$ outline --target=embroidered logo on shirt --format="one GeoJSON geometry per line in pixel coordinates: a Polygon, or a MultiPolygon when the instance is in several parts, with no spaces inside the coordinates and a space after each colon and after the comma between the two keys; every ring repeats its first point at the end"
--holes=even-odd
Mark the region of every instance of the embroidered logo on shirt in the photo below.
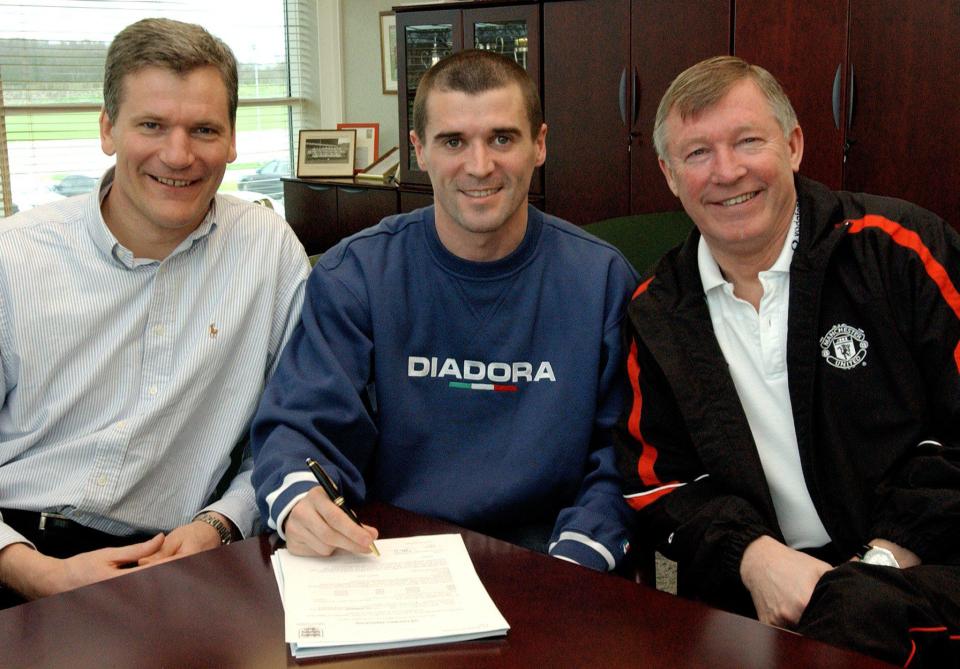
{"type": "Polygon", "coordinates": [[[216,326],[215,323],[210,323],[209,328],[209,336],[212,340],[216,338],[219,331],[216,326]]]}
{"type": "Polygon", "coordinates": [[[844,324],[836,324],[820,340],[821,354],[828,364],[840,370],[849,370],[861,364],[866,364],[864,360],[867,354],[868,344],[863,330],[844,324]]]}
{"type": "Polygon", "coordinates": [[[504,392],[517,392],[517,381],[538,382],[544,381],[557,382],[551,363],[547,361],[541,362],[535,372],[532,362],[487,362],[468,360],[459,361],[448,357],[442,361],[435,357],[408,356],[408,378],[423,377],[457,379],[447,382],[450,388],[504,392]]]}

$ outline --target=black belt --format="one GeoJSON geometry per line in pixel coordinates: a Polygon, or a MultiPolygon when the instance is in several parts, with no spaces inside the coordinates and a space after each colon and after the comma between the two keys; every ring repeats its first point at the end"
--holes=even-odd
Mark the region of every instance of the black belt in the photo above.
{"type": "Polygon", "coordinates": [[[4,522],[13,527],[18,531],[25,530],[29,532],[66,531],[76,530],[78,528],[88,529],[60,514],[49,512],[37,512],[6,509],[0,509],[4,522]]]}
{"type": "Polygon", "coordinates": [[[45,552],[42,546],[53,542],[63,549],[54,552],[76,553],[99,548],[121,546],[148,540],[150,535],[140,534],[125,536],[114,535],[82,525],[58,513],[0,509],[3,521],[40,548],[41,552],[45,552]]]}

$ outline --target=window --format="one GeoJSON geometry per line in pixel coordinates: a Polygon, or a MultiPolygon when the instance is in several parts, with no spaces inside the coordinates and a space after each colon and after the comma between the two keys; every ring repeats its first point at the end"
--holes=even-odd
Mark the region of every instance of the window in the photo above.
{"type": "Polygon", "coordinates": [[[123,0],[0,0],[0,216],[94,188],[93,183],[114,161],[101,152],[97,120],[102,102],[102,74],[106,51],[115,33],[142,17],[160,16],[201,24],[231,47],[238,60],[240,97],[237,121],[237,160],[229,166],[220,190],[255,199],[260,193],[282,200],[281,176],[289,173],[298,129],[306,124],[310,83],[308,73],[315,58],[316,4],[309,0],[163,0],[130,2],[123,0]]]}

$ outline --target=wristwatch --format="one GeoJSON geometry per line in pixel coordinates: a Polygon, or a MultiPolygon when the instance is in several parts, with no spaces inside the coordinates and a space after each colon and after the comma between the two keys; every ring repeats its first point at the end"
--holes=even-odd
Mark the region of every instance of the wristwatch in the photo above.
{"type": "Polygon", "coordinates": [[[864,545],[859,553],[857,554],[861,561],[867,564],[892,567],[900,569],[900,565],[891,551],[885,548],[871,545],[864,545]]]}
{"type": "Polygon", "coordinates": [[[230,544],[233,539],[233,534],[231,529],[217,517],[211,513],[205,511],[195,516],[193,520],[205,523],[213,527],[217,531],[222,545],[230,544]]]}

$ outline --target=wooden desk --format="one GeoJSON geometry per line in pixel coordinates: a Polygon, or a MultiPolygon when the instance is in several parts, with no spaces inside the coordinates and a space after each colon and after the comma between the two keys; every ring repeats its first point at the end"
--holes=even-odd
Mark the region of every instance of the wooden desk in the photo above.
{"type": "MultiPolygon", "coordinates": [[[[392,652],[295,662],[284,644],[282,607],[270,566],[271,539],[260,537],[0,612],[0,666],[61,667],[278,667],[317,664],[355,668],[404,667],[648,667],[732,669],[789,667],[854,668],[882,667],[882,663],[644,587],[613,575],[601,574],[468,531],[462,533],[478,574],[512,628],[506,638],[392,652]]],[[[383,537],[459,531],[453,526],[382,505],[369,505],[361,514],[365,521],[379,528],[383,537]]]]}

